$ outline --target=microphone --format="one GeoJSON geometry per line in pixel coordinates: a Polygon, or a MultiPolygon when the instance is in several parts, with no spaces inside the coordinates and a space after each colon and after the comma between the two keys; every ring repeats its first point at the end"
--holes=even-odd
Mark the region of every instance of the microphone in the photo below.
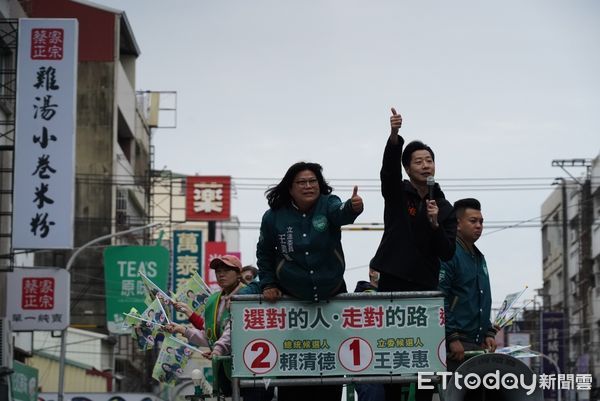
{"type": "Polygon", "coordinates": [[[434,200],[433,195],[435,183],[435,180],[433,176],[428,176],[426,182],[428,189],[429,200],[434,200]]]}

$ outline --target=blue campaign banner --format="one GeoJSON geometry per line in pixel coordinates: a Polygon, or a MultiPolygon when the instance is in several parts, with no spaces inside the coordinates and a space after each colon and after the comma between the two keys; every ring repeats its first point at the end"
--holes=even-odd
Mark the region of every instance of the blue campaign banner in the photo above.
{"type": "MultiPolygon", "coordinates": [[[[173,239],[172,288],[173,293],[177,293],[178,289],[191,279],[194,273],[201,274],[201,266],[203,258],[202,251],[202,232],[195,230],[175,230],[173,233],[173,239]]],[[[176,312],[173,319],[177,323],[187,323],[187,319],[185,315],[180,312],[176,312]]]]}
{"type": "MultiPolygon", "coordinates": [[[[560,312],[544,312],[542,318],[543,342],[542,353],[555,362],[560,372],[558,372],[551,362],[543,358],[543,372],[548,375],[556,375],[565,373],[565,363],[564,347],[565,337],[564,318],[564,314],[560,312]]],[[[553,401],[558,399],[556,386],[552,386],[552,389],[544,389],[544,400],[553,401]]]]}
{"type": "Polygon", "coordinates": [[[445,370],[445,333],[443,315],[443,298],[414,298],[392,299],[388,293],[379,293],[363,298],[357,297],[353,294],[343,294],[323,303],[314,303],[291,300],[281,300],[275,303],[258,302],[251,296],[239,296],[231,303],[233,372],[234,377],[264,377],[414,374],[420,371],[435,372],[445,370]]]}

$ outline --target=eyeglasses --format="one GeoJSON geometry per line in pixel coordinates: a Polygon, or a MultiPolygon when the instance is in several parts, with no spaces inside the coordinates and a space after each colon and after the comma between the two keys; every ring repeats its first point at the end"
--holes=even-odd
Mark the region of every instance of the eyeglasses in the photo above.
{"type": "Polygon", "coordinates": [[[316,178],[311,178],[313,179],[304,179],[298,180],[294,182],[295,184],[301,187],[312,187],[317,185],[318,181],[316,178]]]}

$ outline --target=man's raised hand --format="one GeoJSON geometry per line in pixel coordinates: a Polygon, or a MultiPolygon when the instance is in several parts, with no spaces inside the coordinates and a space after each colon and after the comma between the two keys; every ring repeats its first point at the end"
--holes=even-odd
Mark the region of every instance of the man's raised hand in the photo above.
{"type": "Polygon", "coordinates": [[[394,135],[398,134],[400,128],[402,124],[402,119],[401,115],[396,112],[395,108],[391,108],[392,115],[390,118],[391,130],[391,134],[394,135]]]}

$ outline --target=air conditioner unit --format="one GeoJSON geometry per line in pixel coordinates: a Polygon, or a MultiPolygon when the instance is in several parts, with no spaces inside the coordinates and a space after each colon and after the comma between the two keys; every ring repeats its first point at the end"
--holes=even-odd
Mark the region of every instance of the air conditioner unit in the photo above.
{"type": "Polygon", "coordinates": [[[5,318],[0,318],[0,367],[5,367],[11,369],[13,364],[12,345],[12,340],[11,336],[10,323],[9,319],[5,318]]]}

